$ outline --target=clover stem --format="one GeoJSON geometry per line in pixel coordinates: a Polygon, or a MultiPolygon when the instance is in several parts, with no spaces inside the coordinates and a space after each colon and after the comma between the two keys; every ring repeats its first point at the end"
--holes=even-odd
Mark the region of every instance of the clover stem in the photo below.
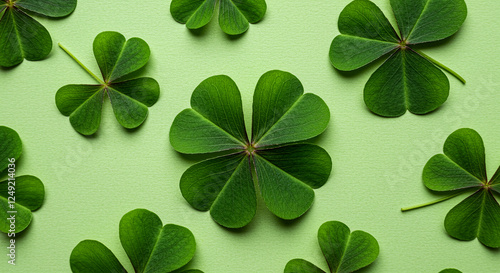
{"type": "Polygon", "coordinates": [[[89,75],[90,75],[99,82],[99,83],[104,85],[106,83],[102,80],[86,67],[82,62],[78,60],[78,58],[72,54],[69,50],[59,43],[59,47],[62,49],[72,58],[85,70],[86,70],[89,75]]]}
{"type": "Polygon", "coordinates": [[[466,84],[466,80],[462,77],[459,74],[443,64],[436,60],[424,53],[418,50],[415,50],[416,52],[424,57],[439,67],[443,69],[451,74],[459,80],[464,84],[466,84]]]}
{"type": "Polygon", "coordinates": [[[404,212],[421,208],[433,205],[450,199],[455,197],[463,193],[464,192],[458,192],[458,193],[445,197],[420,205],[403,208],[402,207],[401,211],[404,212]]]}

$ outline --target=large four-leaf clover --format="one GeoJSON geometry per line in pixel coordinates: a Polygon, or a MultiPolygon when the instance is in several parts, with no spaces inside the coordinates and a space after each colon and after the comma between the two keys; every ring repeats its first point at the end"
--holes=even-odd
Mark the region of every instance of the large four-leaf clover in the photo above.
{"type": "Polygon", "coordinates": [[[457,32],[467,16],[467,8],[464,0],[390,0],[391,5],[399,28],[399,33],[395,30],[379,8],[369,0],[353,0],[340,14],[338,25],[341,34],[334,38],[330,50],[330,60],[334,67],[340,70],[349,71],[360,68],[389,53],[390,56],[369,79],[364,90],[364,100],[368,108],[376,114],[387,117],[395,117],[403,115],[407,110],[415,114],[426,114],[438,108],[447,100],[449,93],[449,82],[447,77],[436,65],[446,70],[465,82],[458,74],[421,52],[415,49],[414,45],[445,39],[457,32]]]}
{"type": "Polygon", "coordinates": [[[190,29],[197,29],[202,27],[209,23],[212,17],[218,3],[219,6],[219,24],[221,28],[226,34],[233,35],[241,34],[247,31],[249,27],[249,23],[257,23],[264,17],[267,7],[265,0],[173,0],[170,7],[170,11],[173,17],[176,21],[186,25],[190,29]]]}
{"type": "MultiPolygon", "coordinates": [[[[356,271],[373,263],[379,255],[379,246],[377,240],[371,235],[363,231],[358,230],[351,233],[350,229],[343,223],[336,221],[325,222],[319,229],[318,234],[319,244],[329,267],[329,271],[333,273],[348,273],[356,271]]],[[[293,259],[287,263],[284,273],[326,273],[322,269],[307,261],[302,259],[293,259]]]]}
{"type": "Polygon", "coordinates": [[[140,126],[148,116],[148,108],[156,103],[159,97],[159,85],[155,79],[144,77],[128,80],[122,78],[144,67],[149,60],[150,49],[147,43],[139,38],[132,38],[127,41],[122,34],[115,32],[102,32],[95,39],[93,45],[93,51],[102,74],[103,80],[96,76],[65,48],[60,46],[93,77],[100,84],[94,85],[67,85],[59,89],[56,95],[56,105],[62,114],[69,117],[71,123],[75,130],[84,135],[92,135],[97,131],[100,125],[102,108],[105,96],[109,97],[116,119],[124,128],[131,129],[140,126]]]}
{"type": "Polygon", "coordinates": [[[444,154],[435,155],[427,163],[423,172],[423,181],[426,187],[434,191],[455,193],[449,196],[423,205],[402,209],[406,211],[434,204],[451,198],[473,189],[474,193],[453,208],[447,215],[445,219],[445,228],[449,235],[460,240],[472,240],[476,238],[487,247],[500,248],[500,206],[493,195],[500,193],[500,167],[489,181],[487,177],[484,145],[481,137],[475,130],[464,128],[456,131],[449,136],[444,145],[444,154]]]}
{"type": "MultiPolygon", "coordinates": [[[[163,226],[161,219],[153,212],[143,209],[137,209],[129,212],[122,217],[119,226],[119,235],[121,243],[133,266],[135,272],[140,273],[172,272],[184,266],[193,258],[196,248],[195,238],[190,230],[181,226],[170,224],[163,226]]],[[[104,245],[98,241],[90,240],[83,240],[73,250],[70,257],[70,264],[72,272],[78,273],[97,272],[104,273],[127,272],[123,266],[112,252],[104,245]]],[[[196,270],[186,270],[181,273],[203,273],[202,271],[196,270]]]]}
{"type": "Polygon", "coordinates": [[[32,212],[40,208],[43,202],[45,194],[44,186],[40,179],[31,175],[16,176],[17,171],[16,161],[20,156],[22,152],[22,143],[20,138],[16,131],[8,127],[0,126],[0,174],[4,174],[8,176],[7,180],[0,182],[0,231],[9,234],[21,232],[29,226],[33,217],[32,212]]]}
{"type": "Polygon", "coordinates": [[[77,4],[77,0],[0,0],[0,66],[11,67],[21,63],[25,59],[32,61],[40,60],[46,57],[50,52],[52,48],[52,39],[47,29],[25,12],[31,12],[50,17],[63,17],[68,15],[74,11],[77,4]]]}
{"type": "Polygon", "coordinates": [[[241,97],[238,88],[232,79],[227,76],[216,76],[206,79],[194,90],[191,100],[191,108],[183,111],[174,119],[170,132],[170,141],[175,150],[188,154],[197,154],[223,152],[225,155],[206,160],[192,166],[181,176],[180,187],[184,198],[196,209],[204,211],[209,210],[214,220],[222,226],[233,228],[243,227],[251,221],[256,212],[256,193],[253,178],[255,176],[262,198],[271,212],[283,219],[294,219],[299,217],[309,209],[314,199],[314,189],[321,187],[327,182],[331,169],[331,159],[325,150],[316,145],[297,142],[309,139],[322,133],[329,123],[330,115],[328,107],[322,99],[311,93],[304,94],[303,86],[295,76],[289,73],[275,70],[265,73],[257,83],[254,95],[251,139],[248,138],[243,115],[241,97]]]}

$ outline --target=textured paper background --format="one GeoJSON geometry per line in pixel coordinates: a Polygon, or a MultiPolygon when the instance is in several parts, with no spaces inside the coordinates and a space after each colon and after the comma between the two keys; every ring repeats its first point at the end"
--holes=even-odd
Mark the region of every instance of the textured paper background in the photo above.
{"type": "MultiPolygon", "coordinates": [[[[361,272],[437,272],[448,267],[455,267],[466,272],[499,272],[500,252],[483,247],[478,241],[462,242],[450,238],[442,227],[445,215],[463,196],[435,206],[404,214],[399,211],[401,207],[436,199],[421,183],[421,169],[431,156],[440,152],[447,136],[459,127],[475,128],[484,137],[490,176],[500,163],[500,130],[499,125],[500,81],[498,68],[500,35],[498,30],[500,1],[468,0],[469,16],[458,34],[434,47],[425,48],[425,52],[458,72],[469,81],[465,86],[450,76],[451,90],[449,99],[438,111],[425,116],[406,115],[396,119],[382,118],[369,113],[362,99],[362,88],[379,63],[353,73],[339,73],[329,65],[328,52],[331,41],[338,34],[337,17],[349,0],[327,1],[269,0],[267,14],[262,22],[251,26],[249,31],[240,38],[227,37],[220,29],[215,20],[201,31],[191,32],[173,20],[169,12],[170,1],[112,1],[80,0],[75,13],[64,20],[39,19],[50,31],[55,43],[61,42],[94,71],[98,72],[91,48],[94,37],[103,30],[121,31],[127,38],[136,36],[147,40],[152,50],[151,61],[140,74],[156,78],[161,86],[161,96],[144,125],[133,132],[125,131],[115,120],[109,103],[105,103],[101,127],[95,137],[83,137],[74,131],[67,118],[60,114],[54,103],[55,92],[64,85],[74,83],[93,83],[93,79],[60,49],[55,47],[48,59],[41,62],[25,62],[16,68],[0,71],[0,124],[16,129],[25,144],[17,174],[33,174],[41,178],[46,186],[46,202],[34,215],[33,225],[17,239],[17,267],[7,265],[7,236],[0,236],[0,272],[69,272],[69,253],[83,238],[100,240],[113,251],[127,268],[132,269],[118,239],[118,222],[125,213],[136,208],[146,208],[158,214],[164,222],[187,226],[197,239],[197,253],[188,267],[215,273],[281,272],[291,258],[304,258],[326,269],[316,238],[317,229],[325,221],[340,220],[352,228],[369,232],[379,240],[381,251],[377,262],[361,272]],[[327,132],[313,141],[326,148],[333,159],[333,172],[328,183],[316,192],[315,204],[306,215],[296,221],[286,222],[275,218],[261,202],[256,217],[248,227],[235,231],[224,229],[211,220],[209,213],[195,211],[182,198],[178,184],[183,171],[195,162],[196,158],[182,156],[173,150],[168,141],[169,128],[176,114],[188,107],[192,91],[203,80],[211,75],[226,74],[235,80],[241,90],[246,118],[250,122],[253,90],[259,77],[271,68],[292,72],[301,80],[306,90],[322,97],[331,108],[332,120],[327,132]]],[[[375,0],[392,21],[389,0],[375,0]]]]}

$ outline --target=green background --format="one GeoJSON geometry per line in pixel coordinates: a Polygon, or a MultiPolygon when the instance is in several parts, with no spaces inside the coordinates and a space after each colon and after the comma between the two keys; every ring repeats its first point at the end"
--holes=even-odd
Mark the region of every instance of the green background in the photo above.
{"type": "MultiPolygon", "coordinates": [[[[35,213],[31,226],[17,238],[17,266],[7,265],[7,236],[0,237],[0,272],[69,272],[69,253],[82,239],[96,239],[108,246],[127,268],[132,269],[118,239],[118,222],[125,213],[136,208],[146,208],[158,214],[164,223],[175,223],[189,228],[197,239],[197,249],[194,259],[188,266],[210,272],[281,272],[291,258],[304,258],[326,269],[316,236],[319,226],[326,221],[336,220],[344,222],[353,230],[360,229],[371,233],[379,242],[381,251],[378,260],[361,272],[437,272],[450,266],[466,272],[499,272],[500,252],[486,248],[477,241],[463,242],[452,239],[446,234],[443,224],[446,213],[465,196],[431,207],[403,214],[399,209],[438,198],[422,185],[421,172],[427,160],[441,150],[446,137],[457,128],[469,127],[478,131],[485,141],[488,171],[491,176],[500,163],[500,129],[498,125],[500,96],[500,71],[498,67],[500,34],[498,30],[500,1],[467,1],[469,12],[467,20],[457,35],[432,47],[424,47],[424,52],[452,68],[469,81],[465,86],[450,76],[451,89],[448,101],[435,112],[425,116],[408,114],[396,119],[381,118],[370,113],[364,105],[362,94],[364,85],[380,61],[354,73],[339,73],[329,63],[328,52],[331,41],[338,33],[337,24],[338,14],[351,0],[324,1],[269,0],[267,13],[262,22],[251,26],[247,33],[237,38],[226,36],[214,20],[203,30],[192,32],[173,20],[169,12],[170,1],[112,1],[80,0],[74,14],[60,21],[37,17],[49,30],[55,43],[61,42],[94,71],[99,72],[92,51],[92,41],[100,31],[119,31],[128,38],[141,37],[149,43],[152,53],[150,62],[138,75],[154,77],[161,85],[160,101],[150,109],[150,114],[144,125],[133,131],[126,131],[116,122],[109,103],[105,103],[101,127],[94,137],[82,137],[70,126],[68,118],[60,114],[54,103],[56,91],[65,84],[93,83],[93,79],[59,48],[54,48],[48,59],[40,62],[25,62],[18,67],[0,70],[0,124],[16,129],[23,141],[24,151],[17,170],[18,175],[33,174],[42,179],[46,187],[46,200],[41,209],[35,213]],[[207,213],[194,211],[180,194],[179,180],[183,172],[200,158],[177,154],[168,143],[168,132],[175,115],[188,106],[192,91],[203,80],[213,75],[226,74],[235,80],[241,90],[246,121],[249,125],[253,91],[260,76],[272,68],[289,71],[300,79],[306,90],[322,97],[330,107],[332,119],[327,131],[313,141],[329,151],[333,161],[333,172],[328,183],[316,192],[315,201],[310,211],[296,221],[282,221],[268,212],[261,200],[255,219],[243,230],[228,230],[217,225],[207,213]]],[[[390,20],[394,22],[388,0],[375,0],[390,20]]]]}

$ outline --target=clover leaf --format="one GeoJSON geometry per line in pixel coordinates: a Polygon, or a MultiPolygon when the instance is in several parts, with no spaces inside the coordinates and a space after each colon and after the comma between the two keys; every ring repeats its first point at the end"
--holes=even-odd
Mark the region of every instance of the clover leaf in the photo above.
{"type": "MultiPolygon", "coordinates": [[[[369,265],[375,261],[379,253],[379,246],[377,240],[371,235],[363,231],[358,230],[351,233],[350,229],[343,223],[336,221],[325,222],[319,229],[318,234],[318,241],[329,267],[329,272],[342,273],[354,272],[369,265]]],[[[326,273],[324,271],[308,261],[301,259],[293,259],[287,263],[284,273],[326,273]]]]}
{"type": "Polygon", "coordinates": [[[373,113],[386,117],[395,117],[403,115],[407,110],[415,114],[426,114],[438,108],[447,100],[450,88],[448,78],[438,67],[448,71],[464,83],[464,79],[447,67],[422,52],[415,49],[414,45],[445,39],[457,32],[467,16],[467,8],[464,0],[390,0],[391,5],[399,28],[399,33],[395,30],[379,8],[373,3],[367,0],[355,0],[344,8],[340,15],[338,25],[341,34],[333,39],[330,50],[330,60],[334,67],[343,71],[351,71],[362,67],[389,53],[390,56],[369,79],[364,88],[364,100],[367,106],[373,113]]]}
{"type": "Polygon", "coordinates": [[[46,57],[52,49],[52,39],[47,29],[29,15],[29,11],[48,17],[63,17],[68,15],[74,11],[77,4],[77,0],[0,0],[0,66],[7,67],[11,67],[21,63],[25,59],[32,61],[40,60],[46,57]]]}
{"type": "Polygon", "coordinates": [[[56,104],[60,112],[65,116],[69,116],[70,122],[75,130],[84,135],[92,135],[97,131],[100,125],[103,101],[105,96],[109,97],[117,121],[125,128],[132,129],[141,125],[147,117],[149,108],[159,100],[159,85],[155,79],[144,77],[126,80],[122,78],[144,67],[149,60],[150,49],[147,43],[139,38],[132,38],[127,41],[122,34],[115,32],[101,32],[95,39],[93,45],[94,54],[102,74],[103,81],[86,67],[72,54],[64,47],[60,45],[67,53],[91,75],[100,84],[94,85],[67,85],[59,89],[56,95],[56,104]]]}
{"type": "Polygon", "coordinates": [[[456,206],[446,215],[444,226],[449,235],[457,239],[468,241],[477,238],[483,244],[492,248],[500,248],[500,207],[494,195],[500,193],[500,167],[489,181],[487,177],[484,145],[481,137],[475,130],[464,128],[456,131],[449,136],[444,145],[444,154],[435,155],[426,164],[423,171],[423,182],[429,190],[441,192],[452,192],[453,194],[444,198],[422,205],[401,209],[406,211],[432,205],[459,195],[470,189],[475,192],[456,206]]]}
{"type": "Polygon", "coordinates": [[[17,132],[8,127],[0,126],[0,173],[8,176],[7,180],[0,182],[0,231],[4,233],[8,233],[10,238],[12,233],[18,233],[26,229],[31,222],[33,217],[32,212],[40,208],[43,202],[45,193],[43,184],[39,178],[30,175],[16,176],[17,170],[16,161],[20,156],[22,152],[22,142],[17,132]]]}
{"type": "Polygon", "coordinates": [[[299,217],[309,209],[314,199],[314,190],[325,184],[329,176],[332,164],[330,156],[325,150],[316,145],[297,142],[309,139],[322,133],[328,125],[330,114],[328,107],[322,99],[312,93],[304,94],[303,86],[295,76],[287,72],[275,70],[265,73],[258,82],[254,93],[251,141],[247,136],[242,107],[241,95],[234,81],[226,75],[214,76],[203,81],[194,91],[191,98],[191,108],[183,111],[174,119],[170,132],[170,143],[180,153],[195,154],[222,152],[223,155],[200,162],[187,169],[181,178],[180,185],[182,194],[189,204],[198,210],[205,211],[209,210],[213,219],[222,226],[233,228],[239,228],[249,224],[256,212],[257,201],[253,177],[256,178],[260,194],[270,211],[282,219],[294,219],[299,217]]]}
{"type": "MultiPolygon", "coordinates": [[[[121,243],[131,262],[135,272],[172,272],[184,266],[193,258],[196,247],[195,238],[190,230],[181,226],[170,224],[163,226],[161,219],[153,212],[143,209],[135,209],[125,214],[122,218],[119,225],[119,235],[121,243]]],[[[106,246],[99,242],[94,240],[83,240],[73,250],[70,257],[70,264],[72,272],[98,272],[102,273],[113,272],[127,272],[112,252],[106,246]]],[[[202,271],[196,270],[187,270],[182,273],[202,273],[202,271]]]]}
{"type": "Polygon", "coordinates": [[[186,25],[187,29],[198,29],[208,24],[212,18],[218,3],[219,7],[219,24],[221,28],[226,34],[233,35],[238,35],[247,31],[250,23],[254,24],[260,21],[265,15],[267,7],[265,0],[173,0],[170,7],[170,11],[174,19],[178,22],[186,25]]]}

